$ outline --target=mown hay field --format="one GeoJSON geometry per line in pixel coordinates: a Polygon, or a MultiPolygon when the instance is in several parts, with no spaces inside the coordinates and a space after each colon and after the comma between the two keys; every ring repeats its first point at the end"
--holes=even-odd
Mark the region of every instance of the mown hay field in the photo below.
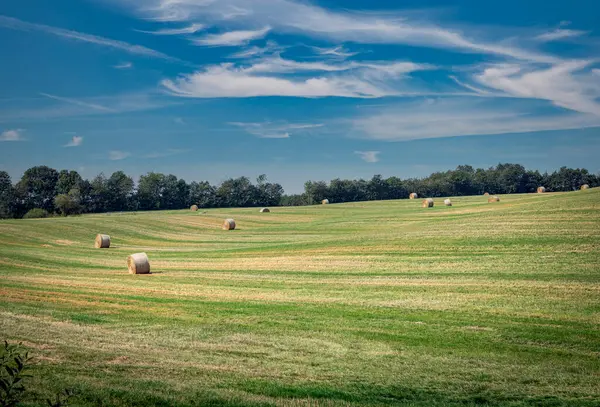
{"type": "Polygon", "coordinates": [[[486,197],[452,197],[453,207],[443,206],[443,198],[436,198],[434,208],[422,208],[419,200],[369,202],[272,209],[272,213],[259,213],[259,208],[87,215],[76,217],[0,222],[0,339],[23,343],[36,358],[29,383],[31,401],[68,387],[77,391],[76,405],[249,406],[600,406],[600,189],[574,192],[500,196],[500,202],[488,203],[486,197]],[[151,275],[128,275],[127,255],[146,251],[151,263],[151,275]],[[94,238],[100,232],[111,236],[111,249],[94,249],[94,238]],[[234,218],[238,227],[231,232],[220,229],[225,218],[234,218]]]}

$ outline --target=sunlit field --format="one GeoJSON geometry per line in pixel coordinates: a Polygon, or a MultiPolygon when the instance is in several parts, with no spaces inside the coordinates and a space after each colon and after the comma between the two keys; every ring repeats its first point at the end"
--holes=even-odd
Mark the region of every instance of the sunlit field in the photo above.
{"type": "Polygon", "coordinates": [[[454,206],[446,208],[437,197],[433,208],[422,208],[420,200],[383,201],[270,209],[272,213],[259,213],[258,208],[122,213],[0,222],[0,339],[23,344],[36,359],[28,382],[30,404],[67,387],[77,390],[73,405],[256,406],[600,406],[600,189],[576,192],[500,196],[501,202],[489,203],[484,196],[452,198],[454,206]],[[151,263],[151,275],[132,275],[127,272],[126,255],[146,251],[151,263]],[[111,235],[111,249],[93,249],[97,232],[111,235]],[[237,230],[221,231],[224,218],[235,218],[237,230]]]}

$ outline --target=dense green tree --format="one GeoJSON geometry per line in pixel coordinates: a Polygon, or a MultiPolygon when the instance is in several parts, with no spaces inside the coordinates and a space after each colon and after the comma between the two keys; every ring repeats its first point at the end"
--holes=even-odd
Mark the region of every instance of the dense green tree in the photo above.
{"type": "Polygon", "coordinates": [[[93,179],[89,184],[87,188],[89,192],[86,199],[87,206],[85,212],[106,212],[108,203],[107,202],[108,191],[107,180],[103,173],[101,173],[93,179]]]}
{"type": "Polygon", "coordinates": [[[197,205],[202,208],[208,208],[217,206],[216,188],[205,181],[200,182],[192,182],[189,186],[189,196],[188,201],[186,206],[197,205]]]}
{"type": "Polygon", "coordinates": [[[240,177],[234,179],[232,178],[225,181],[217,188],[217,198],[220,206],[227,207],[240,207],[255,206],[257,203],[257,189],[250,181],[247,177],[240,177]]]}
{"type": "Polygon", "coordinates": [[[35,208],[45,209],[49,212],[54,212],[54,199],[59,176],[58,172],[54,169],[44,166],[38,166],[27,169],[23,176],[15,188],[21,205],[26,211],[35,208]]]}
{"type": "Polygon", "coordinates": [[[14,188],[11,181],[10,175],[4,171],[0,171],[0,219],[6,218],[10,218],[14,217],[15,213],[14,214],[15,193],[14,188]]]}
{"type": "Polygon", "coordinates": [[[58,181],[56,187],[56,194],[67,194],[73,189],[80,189],[83,182],[83,179],[77,171],[61,170],[58,177],[58,181]]]}
{"type": "Polygon", "coordinates": [[[64,216],[66,216],[81,213],[81,197],[79,189],[73,188],[66,194],[60,194],[55,197],[55,205],[59,212],[64,216]]]}
{"type": "Polygon", "coordinates": [[[140,209],[147,210],[165,209],[161,207],[165,176],[166,175],[158,173],[151,172],[141,176],[140,177],[137,190],[137,200],[140,209]]]}
{"type": "Polygon", "coordinates": [[[110,211],[124,211],[129,209],[133,209],[132,199],[134,190],[134,180],[121,171],[117,171],[112,174],[111,177],[106,180],[105,185],[105,189],[103,193],[105,196],[105,210],[110,211]]]}

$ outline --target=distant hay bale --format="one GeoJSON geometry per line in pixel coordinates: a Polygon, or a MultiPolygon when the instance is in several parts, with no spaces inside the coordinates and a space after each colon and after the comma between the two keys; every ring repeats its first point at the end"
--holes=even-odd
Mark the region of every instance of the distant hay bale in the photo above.
{"type": "Polygon", "coordinates": [[[433,207],[434,205],[434,200],[432,198],[428,198],[422,201],[422,207],[427,208],[433,207]]]}
{"type": "Polygon", "coordinates": [[[487,196],[491,195],[487,192],[486,192],[482,195],[487,196]]]}
{"type": "Polygon", "coordinates": [[[110,246],[110,236],[108,235],[102,234],[98,234],[95,239],[95,248],[109,248],[110,246]]]}
{"type": "Polygon", "coordinates": [[[586,190],[590,188],[591,187],[587,184],[585,184],[581,186],[581,190],[586,190]]]}
{"type": "Polygon", "coordinates": [[[445,199],[444,201],[444,205],[447,206],[452,206],[452,203],[450,199],[445,199]]]}
{"type": "Polygon", "coordinates": [[[261,210],[260,208],[260,213],[266,213],[270,212],[270,209],[268,208],[262,208],[261,210]]]}
{"type": "Polygon", "coordinates": [[[488,198],[488,203],[499,202],[500,200],[500,198],[496,196],[493,196],[488,198]]]}
{"type": "Polygon", "coordinates": [[[324,205],[325,205],[330,203],[328,199],[323,199],[321,203],[324,205]]]}
{"type": "Polygon", "coordinates": [[[198,209],[199,209],[197,205],[192,205],[190,208],[190,210],[196,212],[194,211],[198,211],[198,209]]]}
{"type": "Polygon", "coordinates": [[[127,261],[128,269],[130,274],[150,274],[150,265],[149,260],[146,253],[137,253],[128,256],[127,261]]]}
{"type": "Polygon", "coordinates": [[[236,224],[234,220],[235,219],[226,219],[223,224],[222,229],[225,230],[233,230],[236,228],[236,224]]]}
{"type": "Polygon", "coordinates": [[[541,186],[537,188],[537,193],[544,193],[546,192],[546,188],[542,186],[541,186]]]}
{"type": "Polygon", "coordinates": [[[413,192],[413,194],[412,192],[409,196],[409,199],[416,199],[418,198],[418,194],[413,192]]]}

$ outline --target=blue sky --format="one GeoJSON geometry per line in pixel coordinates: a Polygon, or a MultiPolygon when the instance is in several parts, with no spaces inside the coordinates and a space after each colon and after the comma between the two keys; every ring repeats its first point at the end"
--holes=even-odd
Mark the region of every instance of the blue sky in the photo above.
{"type": "Polygon", "coordinates": [[[87,178],[121,169],[136,177],[149,171],[172,173],[189,180],[207,180],[216,183],[230,177],[266,173],[271,181],[280,182],[288,192],[300,192],[306,179],[367,178],[377,173],[405,177],[422,176],[462,164],[486,167],[502,162],[516,162],[545,172],[566,165],[600,171],[600,5],[595,1],[418,1],[314,0],[3,0],[0,5],[0,168],[18,179],[26,168],[39,164],[79,170],[87,178]]]}

